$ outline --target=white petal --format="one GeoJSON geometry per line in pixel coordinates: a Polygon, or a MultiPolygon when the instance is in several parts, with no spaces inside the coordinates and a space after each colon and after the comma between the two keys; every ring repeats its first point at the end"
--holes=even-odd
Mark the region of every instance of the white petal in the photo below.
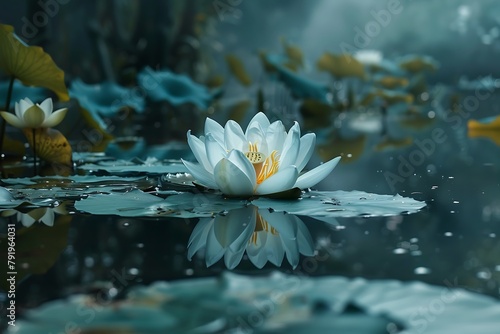
{"type": "Polygon", "coordinates": [[[268,147],[269,152],[272,152],[274,150],[281,152],[283,148],[283,145],[287,135],[285,128],[281,121],[276,121],[269,126],[266,131],[266,139],[268,147]]]}
{"type": "Polygon", "coordinates": [[[269,153],[266,140],[265,133],[262,129],[259,123],[254,123],[255,126],[248,128],[245,135],[248,142],[253,144],[257,144],[257,150],[267,156],[269,153]]]}
{"type": "Polygon", "coordinates": [[[285,250],[286,255],[287,259],[291,266],[295,269],[297,266],[299,262],[300,254],[298,249],[298,245],[296,240],[282,238],[281,241],[282,241],[282,245],[285,250]]]}
{"type": "Polygon", "coordinates": [[[200,249],[204,248],[207,242],[208,234],[215,219],[211,218],[202,218],[196,225],[192,232],[188,242],[188,259],[191,260],[195,253],[199,251],[200,249]]]}
{"type": "Polygon", "coordinates": [[[294,187],[297,187],[301,189],[305,189],[313,186],[321,181],[331,173],[331,172],[336,166],[340,160],[341,157],[336,157],[327,162],[322,164],[311,170],[298,177],[297,181],[294,187]]]}
{"type": "Polygon", "coordinates": [[[22,114],[20,106],[18,102],[15,102],[15,115],[19,118],[21,119],[22,118],[22,114]]]}
{"type": "Polygon", "coordinates": [[[36,219],[32,218],[29,214],[24,214],[19,212],[16,217],[17,217],[17,220],[21,222],[22,225],[26,227],[29,227],[34,224],[35,220],[36,219]]]}
{"type": "Polygon", "coordinates": [[[185,166],[189,171],[197,182],[209,188],[214,189],[218,189],[217,185],[212,174],[206,170],[201,166],[185,160],[181,159],[181,160],[185,166]]]}
{"type": "Polygon", "coordinates": [[[225,146],[227,150],[238,149],[236,150],[244,151],[248,147],[248,143],[244,133],[239,124],[234,121],[230,120],[226,123],[224,130],[225,146]]]}
{"type": "Polygon", "coordinates": [[[255,188],[257,182],[255,169],[252,164],[248,159],[242,152],[237,150],[234,150],[230,152],[228,156],[228,160],[235,164],[239,169],[243,171],[250,181],[252,183],[253,187],[251,188],[255,188]]]}
{"type": "Polygon", "coordinates": [[[47,98],[40,104],[39,105],[39,106],[44,112],[46,118],[50,116],[53,110],[53,103],[51,98],[47,98]]]}
{"type": "Polygon", "coordinates": [[[218,188],[226,195],[235,196],[251,196],[254,191],[254,185],[245,173],[236,165],[232,162],[225,158],[224,158],[215,166],[214,171],[214,178],[218,188]]]}
{"type": "Polygon", "coordinates": [[[224,146],[224,130],[222,126],[217,122],[210,118],[207,118],[206,120],[204,129],[205,135],[211,133],[214,139],[222,146],[224,146]]]}
{"type": "Polygon", "coordinates": [[[42,110],[38,106],[34,105],[26,110],[23,115],[23,120],[26,128],[36,128],[40,127],[43,123],[45,118],[45,116],[42,110]]]}
{"type": "Polygon", "coordinates": [[[64,118],[65,117],[68,110],[67,108],[63,108],[54,112],[47,117],[43,122],[41,126],[44,127],[53,127],[59,124],[64,118]]]}
{"type": "Polygon", "coordinates": [[[293,215],[293,219],[296,221],[296,225],[298,229],[297,240],[298,247],[300,253],[306,256],[313,256],[315,252],[313,239],[308,229],[301,219],[293,215]]]}
{"type": "Polygon", "coordinates": [[[213,172],[213,168],[211,164],[209,162],[206,153],[205,143],[201,140],[195,136],[191,134],[191,130],[190,129],[187,133],[187,138],[188,144],[193,154],[197,160],[207,171],[212,172],[213,172]]]}
{"type": "Polygon", "coordinates": [[[300,148],[300,127],[296,121],[294,125],[289,131],[284,143],[280,158],[280,168],[285,168],[291,165],[296,165],[297,158],[300,148]]]}
{"type": "Polygon", "coordinates": [[[233,269],[240,263],[245,251],[245,248],[241,249],[236,252],[234,252],[230,249],[227,250],[224,256],[224,262],[227,268],[227,269],[231,270],[233,269]]]}
{"type": "Polygon", "coordinates": [[[212,134],[213,133],[208,133],[205,137],[205,143],[206,155],[209,162],[213,169],[223,158],[226,158],[227,154],[226,150],[225,150],[212,134]]]}
{"type": "Polygon", "coordinates": [[[257,187],[256,192],[257,194],[262,195],[270,194],[283,191],[288,190],[292,188],[296,182],[298,174],[298,172],[295,166],[289,166],[279,171],[264,181],[257,187]]]}
{"type": "Polygon", "coordinates": [[[265,249],[263,250],[266,252],[266,256],[268,260],[276,266],[281,266],[284,257],[285,251],[282,245],[281,235],[274,235],[269,233],[267,244],[265,249]]]}
{"type": "Polygon", "coordinates": [[[270,122],[266,115],[262,112],[258,112],[250,121],[249,124],[251,124],[255,122],[259,123],[262,128],[262,129],[266,130],[270,125],[270,122]]]}
{"type": "Polygon", "coordinates": [[[296,165],[299,172],[301,172],[308,162],[313,154],[316,142],[316,135],[313,133],[308,133],[300,138],[300,147],[296,162],[296,165]]]}
{"type": "Polygon", "coordinates": [[[24,98],[26,99],[22,99],[19,101],[19,105],[20,113],[23,114],[24,114],[25,111],[34,105],[34,103],[28,98],[24,98]]]}
{"type": "Polygon", "coordinates": [[[46,212],[39,221],[42,221],[45,225],[50,226],[50,227],[54,225],[54,220],[55,216],[54,211],[50,208],[48,208],[46,212]]]}
{"type": "Polygon", "coordinates": [[[207,267],[212,265],[222,258],[226,250],[220,243],[217,239],[214,233],[214,229],[212,227],[208,234],[205,252],[205,260],[207,267]]]}
{"type": "Polygon", "coordinates": [[[269,210],[259,210],[261,215],[271,226],[275,228],[282,238],[291,239],[296,239],[298,231],[297,225],[293,217],[295,216],[280,212],[269,212],[269,210]]]}
{"type": "Polygon", "coordinates": [[[2,111],[0,114],[5,120],[6,122],[15,127],[20,128],[24,128],[25,126],[25,124],[23,120],[18,118],[17,116],[11,113],[2,111]]]}

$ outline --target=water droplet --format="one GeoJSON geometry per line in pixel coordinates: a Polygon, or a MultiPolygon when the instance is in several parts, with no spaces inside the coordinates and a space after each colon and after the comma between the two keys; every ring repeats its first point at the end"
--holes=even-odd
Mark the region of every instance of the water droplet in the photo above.
{"type": "Polygon", "coordinates": [[[137,246],[137,248],[143,248],[144,246],[144,244],[143,243],[139,243],[135,246],[137,246]]]}
{"type": "Polygon", "coordinates": [[[89,257],[85,257],[84,262],[85,266],[90,268],[94,266],[95,260],[91,257],[87,256],[89,257]]]}
{"type": "Polygon", "coordinates": [[[435,185],[431,187],[431,191],[432,190],[438,189],[438,187],[439,186],[435,185]]]}
{"type": "Polygon", "coordinates": [[[414,269],[414,273],[418,275],[424,275],[432,273],[430,272],[432,271],[428,268],[424,267],[418,267],[414,269]]]}
{"type": "Polygon", "coordinates": [[[430,119],[433,119],[435,116],[436,115],[434,111],[429,111],[428,114],[427,114],[430,119]]]}
{"type": "Polygon", "coordinates": [[[447,237],[449,237],[453,236],[453,233],[452,232],[446,232],[443,234],[447,237]]]}
{"type": "Polygon", "coordinates": [[[490,232],[489,237],[494,238],[496,237],[496,234],[495,233],[491,233],[490,232]]]}
{"type": "Polygon", "coordinates": [[[418,238],[411,238],[410,241],[411,243],[415,243],[418,242],[418,238]]]}
{"type": "Polygon", "coordinates": [[[397,248],[393,250],[393,253],[396,254],[403,254],[407,253],[407,250],[403,248],[397,248]]]}
{"type": "Polygon", "coordinates": [[[496,265],[498,266],[495,266],[495,271],[496,271],[500,272],[500,265],[496,265]]]}
{"type": "Polygon", "coordinates": [[[490,279],[492,275],[490,271],[487,269],[479,271],[476,275],[478,279],[488,280],[490,279]]]}
{"type": "Polygon", "coordinates": [[[459,204],[460,202],[455,200],[454,202],[453,200],[453,204],[459,204]]]}
{"type": "Polygon", "coordinates": [[[134,276],[139,274],[139,269],[135,268],[130,268],[128,271],[128,272],[130,275],[134,275],[134,276]]]}
{"type": "Polygon", "coordinates": [[[190,268],[189,268],[185,270],[185,274],[188,276],[192,276],[194,274],[194,270],[190,268]]]}

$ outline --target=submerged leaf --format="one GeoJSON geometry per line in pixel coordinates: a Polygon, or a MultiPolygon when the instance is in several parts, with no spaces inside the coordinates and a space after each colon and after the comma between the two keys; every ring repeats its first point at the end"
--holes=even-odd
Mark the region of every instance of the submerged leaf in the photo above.
{"type": "Polygon", "coordinates": [[[250,76],[245,68],[243,63],[240,58],[232,54],[228,54],[225,58],[228,66],[231,72],[240,82],[242,85],[247,86],[251,85],[252,81],[250,76]]]}
{"type": "Polygon", "coordinates": [[[25,85],[44,87],[53,91],[57,94],[60,100],[65,101],[69,100],[68,92],[64,80],[64,72],[57,66],[49,55],[43,51],[42,47],[34,46],[27,46],[14,34],[14,30],[12,26],[0,24],[0,68],[8,74],[18,79],[25,85]]]}
{"type": "Polygon", "coordinates": [[[72,167],[72,150],[70,144],[62,133],[55,129],[49,128],[39,128],[35,130],[35,143],[33,140],[33,133],[32,129],[24,129],[23,131],[26,136],[31,147],[36,146],[36,153],[38,157],[52,164],[72,167]]]}

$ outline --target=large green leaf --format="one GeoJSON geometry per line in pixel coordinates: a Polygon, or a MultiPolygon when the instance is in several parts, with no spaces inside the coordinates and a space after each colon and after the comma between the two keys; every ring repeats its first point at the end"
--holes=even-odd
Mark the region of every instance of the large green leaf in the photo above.
{"type": "Polygon", "coordinates": [[[5,71],[8,75],[13,76],[21,81],[24,85],[44,87],[53,91],[57,94],[60,100],[65,101],[69,100],[68,92],[64,80],[64,72],[55,64],[53,60],[41,47],[26,45],[15,36],[13,26],[0,24],[0,68],[5,71]]]}

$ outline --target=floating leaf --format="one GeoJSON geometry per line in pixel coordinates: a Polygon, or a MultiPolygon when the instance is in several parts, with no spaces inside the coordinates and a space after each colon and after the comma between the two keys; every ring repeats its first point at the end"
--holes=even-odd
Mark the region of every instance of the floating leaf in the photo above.
{"type": "Polygon", "coordinates": [[[15,34],[12,26],[0,24],[0,68],[9,75],[19,79],[24,85],[44,87],[53,91],[57,94],[60,100],[65,101],[69,100],[68,92],[64,80],[64,72],[54,63],[52,59],[41,47],[25,45],[15,34]]]}
{"type": "MultiPolygon", "coordinates": [[[[229,199],[215,193],[185,193],[170,196],[165,199],[137,190],[124,193],[114,193],[107,195],[92,195],[75,203],[75,208],[94,214],[110,214],[128,217],[153,216],[168,216],[184,218],[201,217],[211,217],[220,212],[244,207],[249,204],[248,200],[229,199]]],[[[420,202],[413,199],[399,196],[371,194],[359,191],[347,192],[341,191],[333,192],[311,192],[303,194],[302,198],[297,200],[277,200],[265,198],[250,200],[252,204],[262,209],[269,209],[286,212],[291,214],[324,217],[387,216],[416,212],[425,206],[425,202],[420,202]]]]}
{"type": "Polygon", "coordinates": [[[24,129],[23,131],[26,136],[31,147],[36,144],[36,154],[40,158],[54,165],[56,165],[72,167],[72,150],[70,145],[66,138],[58,130],[50,128],[38,128],[34,130],[35,132],[35,139],[36,143],[33,140],[33,133],[32,129],[24,129]]]}
{"type": "Polygon", "coordinates": [[[429,71],[434,72],[439,68],[439,63],[431,57],[427,56],[406,56],[399,62],[399,66],[403,69],[407,71],[412,73],[416,73],[425,71],[429,71]]]}
{"type": "Polygon", "coordinates": [[[324,71],[328,72],[335,77],[339,78],[352,77],[357,77],[363,79],[365,78],[365,73],[363,64],[357,60],[352,56],[346,53],[338,55],[326,52],[318,59],[317,64],[318,69],[324,71]]]}
{"type": "Polygon", "coordinates": [[[176,173],[180,172],[184,173],[188,171],[181,162],[173,163],[164,163],[155,159],[151,159],[141,163],[137,163],[123,160],[111,161],[108,162],[104,161],[97,164],[85,164],[78,167],[78,169],[89,171],[104,171],[115,174],[128,174],[132,172],[139,173],[157,174],[176,173]]]}
{"type": "Polygon", "coordinates": [[[496,334],[500,325],[500,302],[496,299],[464,290],[456,286],[434,286],[419,282],[402,282],[394,280],[370,280],[337,276],[312,277],[291,275],[275,272],[265,276],[236,274],[225,272],[218,277],[177,280],[166,282],[156,282],[148,286],[134,286],[124,299],[97,304],[94,297],[81,295],[49,302],[26,313],[24,318],[16,322],[15,330],[10,327],[8,333],[27,334],[40,334],[61,332],[67,329],[68,322],[88,333],[150,333],[199,333],[235,332],[245,329],[251,330],[250,324],[241,320],[259,316],[259,333],[356,333],[363,334],[392,332],[419,333],[425,327],[425,334],[456,333],[473,333],[496,334]],[[273,294],[279,297],[279,303],[272,303],[272,312],[263,312],[265,304],[273,294]],[[94,316],[90,322],[81,314],[90,314],[94,316]],[[431,310],[440,310],[434,316],[431,310]],[[321,304],[321,313],[317,310],[321,304]]]}
{"type": "Polygon", "coordinates": [[[206,110],[221,91],[210,92],[206,87],[195,82],[187,76],[178,74],[168,71],[154,71],[150,67],[146,67],[138,74],[138,81],[142,89],[146,92],[148,97],[154,101],[166,101],[172,105],[176,106],[188,103],[192,103],[202,110],[206,110]]]}
{"type": "Polygon", "coordinates": [[[409,81],[407,78],[390,76],[384,76],[375,80],[375,83],[385,88],[390,89],[394,89],[402,87],[406,87],[409,83],[409,81]]]}
{"type": "Polygon", "coordinates": [[[402,213],[414,213],[426,206],[425,202],[421,202],[413,199],[400,196],[384,195],[372,194],[360,191],[314,191],[303,194],[301,200],[289,201],[274,201],[264,198],[260,198],[251,202],[262,209],[266,208],[298,215],[334,217],[348,217],[361,216],[365,217],[386,216],[398,215],[402,213]]]}
{"type": "Polygon", "coordinates": [[[411,104],[414,100],[413,95],[403,92],[392,91],[380,89],[370,92],[364,96],[360,103],[363,106],[367,106],[372,104],[378,98],[382,99],[386,104],[391,105],[402,103],[411,104]]]}
{"type": "Polygon", "coordinates": [[[81,106],[93,114],[100,114],[106,116],[111,116],[115,115],[124,108],[131,108],[138,113],[144,112],[145,104],[144,98],[137,89],[123,87],[113,82],[108,81],[98,84],[87,84],[78,78],[72,81],[69,92],[72,98],[76,98],[79,102],[81,106]]]}
{"type": "Polygon", "coordinates": [[[413,139],[410,137],[400,138],[396,139],[394,138],[385,137],[382,141],[375,146],[375,150],[378,151],[383,151],[388,150],[397,149],[409,146],[413,143],[413,139]]]}
{"type": "Polygon", "coordinates": [[[496,117],[491,117],[478,120],[468,120],[468,136],[471,138],[483,137],[491,139],[496,145],[500,146],[500,116],[494,116],[496,117]]]}
{"type": "Polygon", "coordinates": [[[228,54],[225,58],[228,66],[231,72],[240,82],[242,85],[247,86],[251,85],[252,81],[250,76],[246,70],[243,63],[240,58],[234,55],[230,54],[228,54]]]}

